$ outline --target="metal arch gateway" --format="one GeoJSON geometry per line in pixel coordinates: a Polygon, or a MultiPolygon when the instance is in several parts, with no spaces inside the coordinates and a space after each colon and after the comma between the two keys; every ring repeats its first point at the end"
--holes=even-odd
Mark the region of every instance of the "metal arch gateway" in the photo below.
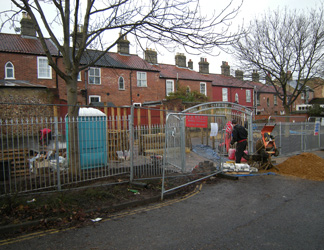
{"type": "Polygon", "coordinates": [[[248,151],[252,153],[253,151],[253,132],[252,125],[253,111],[250,109],[244,106],[235,103],[227,102],[209,102],[207,103],[203,103],[189,108],[182,111],[181,113],[192,113],[197,114],[208,111],[213,110],[217,110],[219,115],[223,114],[224,115],[230,120],[235,119],[237,119],[242,122],[247,122],[248,134],[248,151]]]}
{"type": "MultiPolygon", "coordinates": [[[[189,184],[193,182],[191,182],[165,191],[164,183],[165,177],[165,171],[168,166],[180,170],[183,174],[188,170],[186,164],[186,122],[189,117],[192,116],[198,117],[198,120],[206,120],[208,117],[208,123],[217,120],[223,125],[227,122],[235,119],[240,123],[247,125],[248,131],[248,148],[249,152],[253,153],[253,136],[252,123],[253,111],[250,109],[236,103],[224,102],[209,102],[207,103],[203,103],[189,108],[179,113],[170,113],[166,115],[165,136],[165,143],[162,184],[162,192],[161,197],[163,200],[163,194],[189,184]]],[[[210,175],[214,175],[217,173],[213,173],[210,175]]]]}

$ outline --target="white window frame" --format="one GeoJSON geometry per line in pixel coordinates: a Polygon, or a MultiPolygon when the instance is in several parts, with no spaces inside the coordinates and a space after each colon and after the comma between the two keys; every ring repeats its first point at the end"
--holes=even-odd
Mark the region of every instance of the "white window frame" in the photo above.
{"type": "Polygon", "coordinates": [[[251,90],[247,89],[246,92],[246,102],[251,102],[251,90]]]}
{"type": "Polygon", "coordinates": [[[224,102],[228,102],[228,89],[226,88],[222,88],[222,101],[224,102]]]}
{"type": "Polygon", "coordinates": [[[275,94],[274,97],[274,105],[277,106],[278,104],[277,100],[277,96],[275,94]]]}
{"type": "Polygon", "coordinates": [[[166,96],[169,96],[171,92],[172,94],[174,91],[174,80],[166,80],[166,96]]]}
{"type": "Polygon", "coordinates": [[[304,100],[305,98],[305,93],[303,92],[301,92],[301,99],[304,100]]]}
{"type": "Polygon", "coordinates": [[[78,74],[77,79],[77,81],[82,81],[81,76],[81,70],[78,74]]]}
{"type": "Polygon", "coordinates": [[[118,90],[125,90],[125,81],[123,77],[121,75],[118,79],[118,90]],[[122,81],[123,85],[121,89],[120,85],[120,82],[121,78],[123,82],[122,81]]]}
{"type": "Polygon", "coordinates": [[[235,102],[238,103],[239,103],[239,97],[238,93],[235,93],[235,102]]]}
{"type": "Polygon", "coordinates": [[[137,72],[137,87],[147,87],[147,73],[145,72],[137,72]]]}
{"type": "Polygon", "coordinates": [[[189,86],[187,86],[186,88],[186,92],[188,95],[191,91],[191,90],[189,86]]]}
{"type": "Polygon", "coordinates": [[[204,82],[200,82],[200,93],[205,95],[206,97],[207,95],[207,84],[204,82]]]}
{"type": "Polygon", "coordinates": [[[89,104],[91,104],[91,98],[98,98],[100,103],[101,101],[101,96],[99,95],[89,95],[89,104]]]}
{"type": "Polygon", "coordinates": [[[15,71],[14,66],[12,62],[8,61],[5,66],[5,79],[15,79],[15,71]],[[11,77],[9,76],[8,75],[8,70],[11,70],[12,71],[12,75],[11,77]],[[11,66],[8,65],[10,64],[11,66]]]}
{"type": "Polygon", "coordinates": [[[89,84],[97,85],[101,85],[101,68],[95,67],[90,67],[88,73],[88,80],[89,84]],[[93,81],[95,79],[99,79],[99,83],[96,83],[93,81]],[[97,70],[98,70],[98,74],[95,74],[97,70]],[[92,78],[93,80],[91,80],[92,78]],[[91,72],[92,71],[94,72],[91,72]]]}
{"type": "Polygon", "coordinates": [[[48,63],[48,58],[46,57],[37,57],[37,71],[38,79],[52,79],[52,68],[48,63]],[[46,60],[46,65],[45,63],[46,60]]]}
{"type": "Polygon", "coordinates": [[[257,100],[256,98],[257,102],[257,105],[260,105],[260,94],[257,94],[256,96],[257,100]]]}

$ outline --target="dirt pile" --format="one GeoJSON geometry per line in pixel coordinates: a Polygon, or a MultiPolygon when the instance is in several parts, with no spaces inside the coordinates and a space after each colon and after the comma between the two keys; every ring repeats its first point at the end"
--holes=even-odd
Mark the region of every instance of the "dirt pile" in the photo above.
{"type": "Polygon", "coordinates": [[[300,178],[318,181],[324,181],[324,159],[312,153],[302,153],[302,154],[290,157],[287,160],[280,164],[276,165],[276,167],[279,171],[279,172],[274,168],[271,169],[272,172],[276,172],[280,174],[298,177],[300,178]]]}

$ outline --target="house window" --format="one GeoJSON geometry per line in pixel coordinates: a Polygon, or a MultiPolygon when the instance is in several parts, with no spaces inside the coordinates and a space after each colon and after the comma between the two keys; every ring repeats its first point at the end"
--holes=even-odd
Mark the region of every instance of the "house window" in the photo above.
{"type": "Polygon", "coordinates": [[[101,96],[97,95],[89,95],[89,104],[97,102],[101,102],[101,96]]]}
{"type": "Polygon", "coordinates": [[[206,95],[207,97],[207,94],[206,83],[202,82],[200,84],[200,93],[206,95]]]}
{"type": "Polygon", "coordinates": [[[38,57],[38,63],[37,67],[38,71],[38,78],[41,79],[52,79],[52,68],[49,66],[47,57],[38,57]]]}
{"type": "Polygon", "coordinates": [[[77,81],[81,81],[81,70],[78,74],[77,79],[77,81]]]}
{"type": "Polygon", "coordinates": [[[188,95],[191,91],[191,90],[189,86],[187,86],[186,88],[186,92],[188,95]]]}
{"type": "Polygon", "coordinates": [[[238,103],[239,103],[239,96],[237,92],[235,95],[235,102],[238,103]]]}
{"type": "Polygon", "coordinates": [[[98,68],[91,67],[89,70],[89,84],[101,84],[101,70],[102,69],[98,68]]]}
{"type": "Polygon", "coordinates": [[[222,88],[222,101],[227,102],[228,100],[228,89],[226,88],[222,88]]]}
{"type": "Polygon", "coordinates": [[[270,100],[271,99],[267,98],[267,106],[270,107],[270,100]]]}
{"type": "Polygon", "coordinates": [[[169,96],[169,94],[174,92],[174,81],[172,80],[166,80],[166,96],[169,96]]]}
{"type": "Polygon", "coordinates": [[[5,78],[8,79],[14,79],[14,67],[12,63],[11,62],[7,62],[5,66],[5,78]]]}
{"type": "Polygon", "coordinates": [[[257,94],[257,104],[259,107],[260,103],[260,94],[257,94]]]}
{"type": "Polygon", "coordinates": [[[251,90],[246,90],[246,102],[251,102],[251,90]]]}
{"type": "Polygon", "coordinates": [[[124,78],[120,76],[118,80],[118,89],[121,90],[125,90],[124,78]]]}
{"type": "Polygon", "coordinates": [[[140,87],[147,87],[147,76],[146,72],[137,72],[137,86],[140,87]]]}
{"type": "Polygon", "coordinates": [[[277,97],[278,96],[274,95],[274,105],[277,106],[277,97]]]}
{"type": "Polygon", "coordinates": [[[301,94],[301,99],[304,100],[305,98],[305,93],[303,91],[301,94]]]}

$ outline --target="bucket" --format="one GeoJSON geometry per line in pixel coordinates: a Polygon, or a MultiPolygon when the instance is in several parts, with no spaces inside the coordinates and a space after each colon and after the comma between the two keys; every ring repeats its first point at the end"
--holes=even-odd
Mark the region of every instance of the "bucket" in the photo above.
{"type": "Polygon", "coordinates": [[[228,159],[231,160],[235,160],[235,155],[236,149],[230,148],[228,152],[228,159]]]}
{"type": "MultiPolygon", "coordinates": [[[[230,148],[228,154],[228,159],[231,160],[235,160],[235,155],[236,149],[230,148]]],[[[241,161],[242,162],[246,162],[246,158],[245,160],[242,156],[241,161]]],[[[244,154],[248,154],[248,151],[247,150],[243,151],[246,153],[244,154]]]]}

